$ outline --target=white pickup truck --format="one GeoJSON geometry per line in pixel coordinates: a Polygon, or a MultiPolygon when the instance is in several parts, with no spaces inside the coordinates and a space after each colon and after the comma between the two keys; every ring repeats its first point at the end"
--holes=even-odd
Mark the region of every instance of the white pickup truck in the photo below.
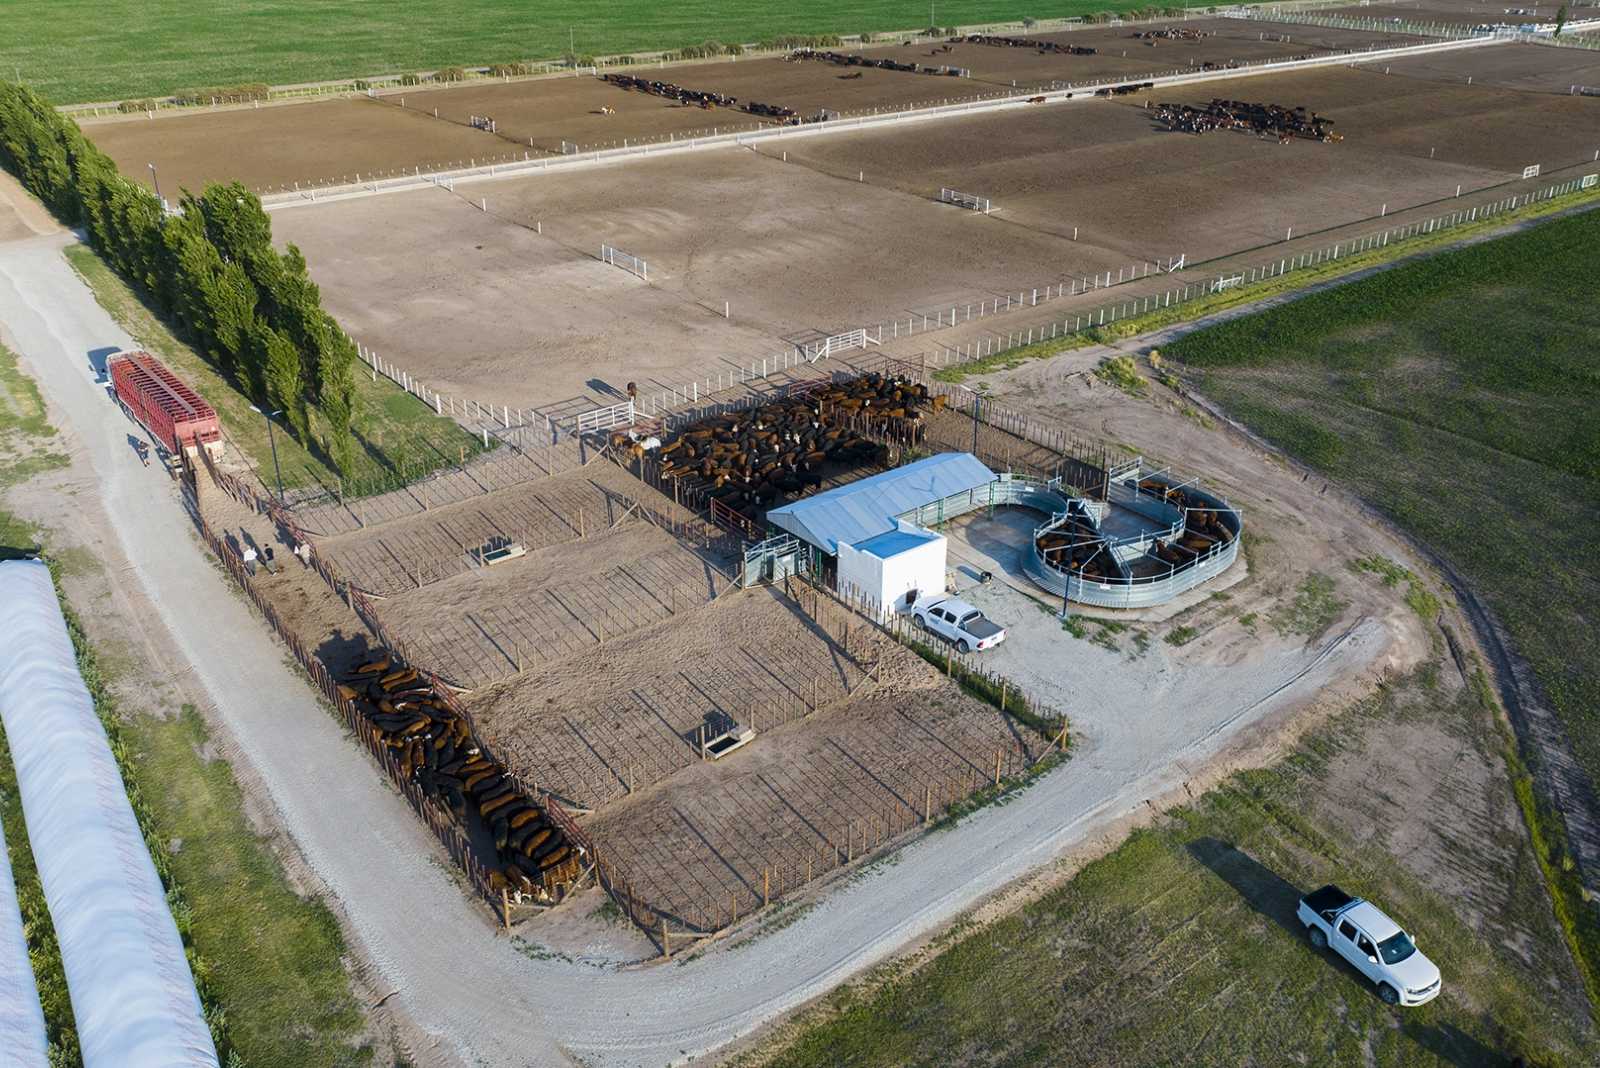
{"type": "Polygon", "coordinates": [[[912,610],[915,624],[920,628],[928,630],[955,644],[964,654],[991,648],[1005,639],[1005,630],[986,618],[975,606],[952,597],[939,597],[916,603],[912,610]]]}
{"type": "Polygon", "coordinates": [[[1440,970],[1416,947],[1415,940],[1373,904],[1329,884],[1301,898],[1297,913],[1312,945],[1321,950],[1330,946],[1375,984],[1380,998],[1389,1005],[1419,1006],[1433,999],[1441,990],[1440,970]]]}

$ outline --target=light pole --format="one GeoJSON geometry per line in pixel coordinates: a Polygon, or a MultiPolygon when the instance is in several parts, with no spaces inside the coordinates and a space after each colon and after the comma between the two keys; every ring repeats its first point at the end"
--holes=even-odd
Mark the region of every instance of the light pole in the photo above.
{"type": "Polygon", "coordinates": [[[269,431],[269,440],[273,457],[277,484],[277,495],[279,504],[283,503],[284,493],[280,465],[276,449],[272,418],[282,414],[282,410],[268,412],[261,408],[251,405],[251,410],[264,415],[269,431]]]}
{"type": "Polygon", "coordinates": [[[979,435],[980,410],[983,393],[962,384],[958,384],[960,388],[973,395],[973,427],[972,452],[976,457],[978,451],[979,435]]]}
{"type": "Polygon", "coordinates": [[[158,199],[164,206],[164,202],[161,197],[159,190],[159,182],[156,165],[152,162],[147,165],[152,176],[155,193],[158,199]]]}

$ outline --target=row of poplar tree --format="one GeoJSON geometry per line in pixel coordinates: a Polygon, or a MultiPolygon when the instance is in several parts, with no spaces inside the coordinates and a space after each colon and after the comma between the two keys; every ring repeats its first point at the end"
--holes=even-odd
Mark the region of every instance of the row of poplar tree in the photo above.
{"type": "Polygon", "coordinates": [[[186,192],[172,215],[151,192],[119,173],[113,161],[87,140],[77,125],[26,87],[0,81],[0,163],[68,225],[83,225],[91,244],[111,265],[186,327],[195,345],[257,403],[280,409],[296,437],[309,447],[313,444],[312,412],[320,416],[322,448],[340,470],[348,473],[355,452],[352,428],[356,347],[321,306],[319,290],[309,277],[303,256],[292,246],[283,254],[272,247],[270,222],[257,197],[240,184],[209,185],[199,197],[186,192]]]}

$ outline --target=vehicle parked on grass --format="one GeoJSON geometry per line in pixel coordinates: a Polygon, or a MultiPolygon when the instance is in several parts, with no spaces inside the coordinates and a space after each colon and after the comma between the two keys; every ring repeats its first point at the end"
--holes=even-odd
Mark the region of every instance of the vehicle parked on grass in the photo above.
{"type": "Polygon", "coordinates": [[[1302,897],[1297,913],[1312,945],[1320,950],[1331,947],[1376,985],[1379,996],[1386,1004],[1416,1006],[1428,1002],[1439,994],[1442,986],[1439,969],[1417,948],[1415,939],[1372,903],[1352,896],[1331,884],[1302,897]]]}
{"type": "Polygon", "coordinates": [[[912,610],[915,624],[953,643],[964,654],[994,647],[1004,640],[1006,633],[1004,629],[988,619],[973,605],[952,597],[940,597],[915,603],[912,610]]]}

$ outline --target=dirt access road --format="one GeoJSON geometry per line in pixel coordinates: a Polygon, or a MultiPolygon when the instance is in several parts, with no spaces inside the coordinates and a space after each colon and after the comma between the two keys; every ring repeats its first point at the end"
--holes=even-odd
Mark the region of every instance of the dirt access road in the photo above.
{"type": "Polygon", "coordinates": [[[268,632],[204,554],[178,504],[126,446],[126,427],[92,377],[87,352],[132,343],[96,303],[59,254],[66,237],[29,239],[0,246],[0,319],[47,396],[55,423],[80,438],[96,474],[103,506],[120,520],[116,535],[134,568],[125,576],[159,609],[150,626],[166,627],[225,731],[347,922],[352,943],[370,962],[374,982],[397,991],[390,1001],[437,1041],[414,1058],[431,1063],[528,1064],[661,1065],[711,1050],[819,994],[943,925],[985,895],[1099,836],[1152,799],[1163,797],[1228,748],[1350,673],[1380,666],[1390,644],[1386,629],[1373,621],[1349,631],[1341,650],[1309,647],[1298,675],[1274,693],[1246,700],[1216,728],[1174,742],[1167,755],[1094,744],[1031,789],[1022,802],[994,808],[904,850],[894,864],[846,884],[790,927],[695,961],[690,976],[673,967],[617,972],[516,951],[466,899],[432,852],[424,830],[282,656],[274,656],[268,632]]]}

